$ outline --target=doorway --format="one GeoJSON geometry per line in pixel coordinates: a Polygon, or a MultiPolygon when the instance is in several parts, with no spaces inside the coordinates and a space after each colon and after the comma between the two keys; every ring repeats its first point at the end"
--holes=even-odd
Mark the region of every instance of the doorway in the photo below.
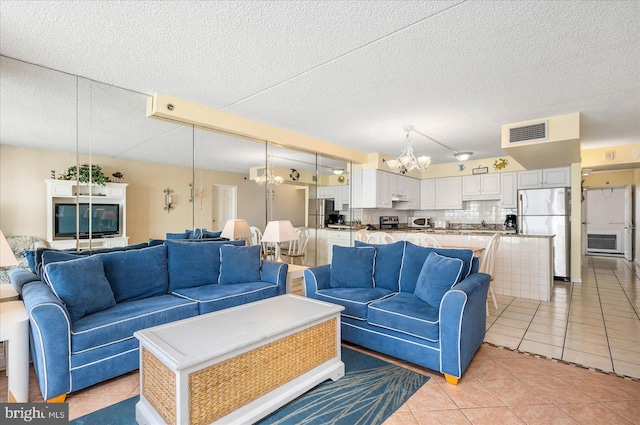
{"type": "Polygon", "coordinates": [[[632,218],[632,190],[631,185],[617,187],[588,188],[585,193],[585,255],[595,255],[618,256],[631,260],[632,256],[633,227],[632,218]]]}
{"type": "Polygon", "coordinates": [[[212,219],[211,228],[215,231],[221,231],[228,220],[235,219],[237,218],[237,186],[233,185],[228,185],[212,184],[212,219]]]}

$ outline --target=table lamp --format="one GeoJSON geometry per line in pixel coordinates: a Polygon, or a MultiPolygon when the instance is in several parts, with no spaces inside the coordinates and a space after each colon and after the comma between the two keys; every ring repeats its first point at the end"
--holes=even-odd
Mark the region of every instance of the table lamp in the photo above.
{"type": "Polygon", "coordinates": [[[275,243],[275,254],[277,262],[283,262],[283,261],[280,255],[280,242],[286,242],[298,239],[298,236],[293,226],[289,220],[281,220],[268,222],[262,237],[262,242],[275,243]]]}
{"type": "Polygon", "coordinates": [[[0,229],[0,267],[8,267],[18,265],[18,262],[2,231],[0,229]]]}
{"type": "Polygon", "coordinates": [[[251,237],[251,231],[249,226],[246,220],[240,219],[236,219],[232,220],[228,220],[225,225],[221,233],[221,237],[226,238],[230,240],[235,240],[244,239],[246,242],[246,239],[251,237]]]}

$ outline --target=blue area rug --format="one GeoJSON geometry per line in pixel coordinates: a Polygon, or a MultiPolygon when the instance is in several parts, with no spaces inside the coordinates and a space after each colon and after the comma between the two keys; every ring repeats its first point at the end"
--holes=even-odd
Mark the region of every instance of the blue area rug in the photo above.
{"type": "MultiPolygon", "coordinates": [[[[430,378],[342,346],[342,359],[346,367],[345,376],[337,381],[327,381],[317,386],[260,421],[259,425],[292,424],[322,425],[327,424],[356,425],[367,425],[380,424],[412,396],[430,378]]],[[[69,422],[73,425],[137,425],[135,418],[135,405],[140,397],[136,396],[69,422]]]]}

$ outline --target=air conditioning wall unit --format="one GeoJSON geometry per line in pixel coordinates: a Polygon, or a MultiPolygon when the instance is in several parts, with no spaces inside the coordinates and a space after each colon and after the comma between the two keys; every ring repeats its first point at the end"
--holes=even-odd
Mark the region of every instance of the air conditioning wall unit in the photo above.
{"type": "Polygon", "coordinates": [[[580,112],[564,115],[503,125],[501,133],[501,148],[526,169],[534,169],[560,167],[568,166],[573,163],[581,163],[580,146],[580,112]]]}

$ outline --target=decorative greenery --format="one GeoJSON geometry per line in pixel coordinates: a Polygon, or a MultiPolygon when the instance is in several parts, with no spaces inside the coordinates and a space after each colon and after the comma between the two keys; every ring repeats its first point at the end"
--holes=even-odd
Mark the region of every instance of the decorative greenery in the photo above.
{"type": "MultiPolygon", "coordinates": [[[[90,179],[92,183],[96,185],[103,186],[107,183],[112,181],[108,177],[104,175],[100,166],[96,164],[91,164],[91,173],[90,173],[88,164],[81,164],[79,174],[78,181],[82,183],[89,183],[90,179]]],[[[77,168],[78,167],[74,166],[69,167],[65,176],[65,180],[72,180],[76,179],[77,172],[77,168]]]]}

